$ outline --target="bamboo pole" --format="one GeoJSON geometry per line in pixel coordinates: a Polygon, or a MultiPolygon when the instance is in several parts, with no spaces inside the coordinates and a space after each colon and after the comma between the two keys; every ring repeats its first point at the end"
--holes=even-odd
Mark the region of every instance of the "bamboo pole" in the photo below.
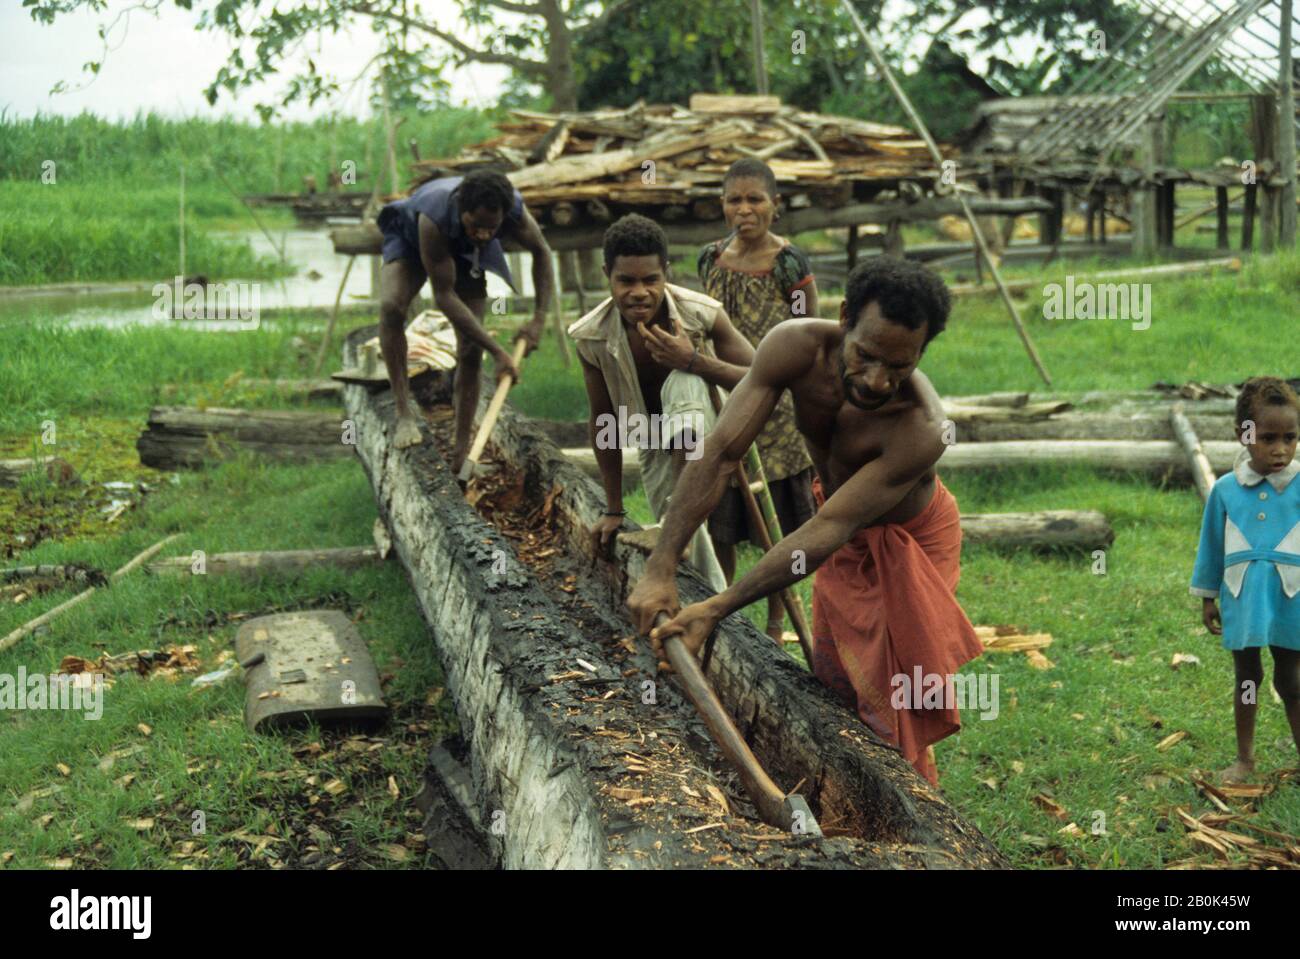
{"type": "Polygon", "coordinates": [[[328,349],[336,323],[341,300],[350,272],[357,256],[353,255],[349,257],[337,292],[328,324],[310,375],[315,378],[319,373],[328,349]]]}
{"type": "Polygon", "coordinates": [[[185,227],[185,182],[184,167],[183,162],[180,166],[179,195],[179,274],[183,283],[186,273],[186,250],[185,227]]]}
{"type": "MultiPolygon", "coordinates": [[[[1047,386],[1051,387],[1052,381],[1040,358],[1012,300],[990,251],[979,224],[964,194],[958,191],[953,194],[959,202],[964,216],[971,228],[978,256],[982,256],[988,265],[1000,295],[1021,340],[1035,367],[1047,386]]],[[[857,11],[849,0],[840,0],[862,38],[872,59],[914,127],[923,139],[936,166],[942,167],[943,157],[925,124],[900,86],[859,16],[857,11]]]]}
{"type": "MultiPolygon", "coordinates": [[[[736,470],[742,497],[746,505],[750,524],[757,535],[764,553],[770,552],[782,537],[782,533],[763,469],[756,448],[752,445],[747,449],[745,459],[757,480],[752,484],[745,463],[737,463],[736,470]],[[759,490],[756,497],[755,488],[759,490]]],[[[813,666],[811,634],[801,602],[791,587],[780,589],[779,596],[791,620],[810,671],[813,666]]],[[[716,385],[709,384],[710,399],[716,414],[721,415],[722,404],[716,385]]]]}
{"type": "Polygon", "coordinates": [[[1281,207],[1280,242],[1283,249],[1289,251],[1295,248],[1297,232],[1296,183],[1297,178],[1296,127],[1293,58],[1293,0],[1281,0],[1281,22],[1279,46],[1279,74],[1280,80],[1279,99],[1280,117],[1278,157],[1285,183],[1280,190],[1281,207]]]}
{"type": "Polygon", "coordinates": [[[1170,423],[1176,439],[1187,455],[1190,470],[1197,489],[1203,501],[1207,501],[1215,481],[1215,475],[1201,445],[1200,441],[1185,413],[1184,405],[1180,402],[1173,405],[1170,412],[1170,423]]]}
{"type": "MultiPolygon", "coordinates": [[[[0,652],[7,650],[23,638],[54,619],[66,611],[84,602],[98,588],[93,586],[23,625],[0,640],[0,652]]],[[[140,553],[125,565],[111,575],[109,584],[114,583],[150,559],[171,542],[181,537],[179,533],[165,538],[140,553]]]]}

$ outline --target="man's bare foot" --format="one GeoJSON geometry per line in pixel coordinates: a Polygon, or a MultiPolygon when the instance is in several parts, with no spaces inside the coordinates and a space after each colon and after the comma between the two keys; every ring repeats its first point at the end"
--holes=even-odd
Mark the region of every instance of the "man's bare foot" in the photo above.
{"type": "Polygon", "coordinates": [[[422,443],[422,435],[420,431],[418,421],[412,416],[400,417],[397,421],[394,439],[394,446],[398,449],[402,449],[422,443]]]}
{"type": "Polygon", "coordinates": [[[1232,784],[1248,782],[1255,778],[1255,763],[1238,760],[1231,765],[1218,773],[1218,778],[1221,784],[1232,784]]]}

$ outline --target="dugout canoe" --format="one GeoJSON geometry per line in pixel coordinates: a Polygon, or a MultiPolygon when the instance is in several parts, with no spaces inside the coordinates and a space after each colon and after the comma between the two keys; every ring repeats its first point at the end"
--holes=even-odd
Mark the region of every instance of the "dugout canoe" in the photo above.
{"type": "MultiPolygon", "coordinates": [[[[399,451],[390,446],[395,420],[391,391],[350,384],[342,390],[348,418],[355,424],[356,449],[445,669],[468,753],[471,800],[496,862],[509,868],[1000,868],[1008,865],[994,845],[800,666],[738,614],[723,623],[707,673],[719,696],[774,781],[806,797],[828,837],[791,836],[762,825],[690,703],[636,637],[622,605],[630,582],[640,575],[644,556],[621,544],[613,562],[591,560],[583,533],[603,507],[603,493],[545,434],[508,407],[502,411],[486,459],[499,467],[489,480],[476,480],[467,501],[442,453],[451,419],[447,407],[426,411],[425,444],[399,451]]],[[[702,579],[682,569],[677,580],[684,603],[708,595],[702,579]]],[[[353,331],[344,343],[345,366],[375,327],[353,331]]]]}

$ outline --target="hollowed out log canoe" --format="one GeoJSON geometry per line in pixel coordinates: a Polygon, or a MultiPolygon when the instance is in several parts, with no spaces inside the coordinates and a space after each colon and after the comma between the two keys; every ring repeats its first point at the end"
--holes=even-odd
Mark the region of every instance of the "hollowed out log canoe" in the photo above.
{"type": "MultiPolygon", "coordinates": [[[[643,555],[620,544],[614,560],[592,562],[583,532],[602,509],[603,493],[545,434],[507,406],[497,424],[489,454],[503,474],[522,478],[522,512],[549,517],[541,544],[531,541],[529,555],[468,503],[427,425],[423,445],[398,451],[390,446],[395,422],[392,392],[348,384],[343,390],[347,415],[356,423],[357,451],[439,654],[466,743],[473,802],[497,863],[509,868],[1004,868],[1008,863],[988,839],[796,662],[737,613],[721,624],[707,675],[747,741],[777,785],[806,797],[828,838],[781,834],[759,823],[691,705],[634,634],[623,605],[629,586],[642,571],[643,555]]],[[[683,603],[703,599],[708,586],[684,566],[677,579],[683,603]]],[[[352,332],[343,345],[347,364],[357,343],[374,334],[371,326],[352,332]]]]}

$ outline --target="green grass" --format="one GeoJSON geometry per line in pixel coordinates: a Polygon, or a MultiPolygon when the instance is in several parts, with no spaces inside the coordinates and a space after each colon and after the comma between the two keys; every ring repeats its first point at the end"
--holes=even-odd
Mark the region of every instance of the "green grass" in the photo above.
{"type": "MultiPolygon", "coordinates": [[[[238,627],[227,614],[331,599],[351,608],[382,672],[395,674],[386,691],[400,718],[384,748],[362,764],[338,737],[313,731],[264,738],[243,732],[238,684],[200,694],[164,679],[119,678],[97,723],[55,712],[0,714],[0,855],[13,851],[12,864],[37,866],[67,858],[82,866],[270,865],[235,833],[277,837],[271,848],[290,862],[308,846],[311,825],[326,829],[351,862],[388,865],[377,853],[416,829],[385,787],[392,774],[405,798],[415,786],[423,743],[451,725],[447,702],[427,708],[425,698],[442,680],[404,575],[393,563],[378,570],[340,574],[322,570],[292,581],[157,580],[133,575],[0,656],[0,672],[53,670],[64,656],[193,643],[208,670],[238,627]],[[111,750],[137,743],[146,748],[103,773],[97,765],[111,750]],[[17,800],[52,784],[64,788],[16,812],[17,800]],[[189,834],[194,809],[207,813],[207,834],[189,834]],[[333,777],[349,789],[335,798],[318,788],[333,777]],[[174,860],[180,842],[208,858],[174,860]],[[125,789],[114,782],[130,772],[137,778],[125,789]]],[[[1049,670],[1037,671],[1019,654],[991,654],[971,667],[999,675],[1000,715],[988,722],[968,714],[965,730],[937,747],[944,793],[1019,866],[1156,867],[1201,855],[1171,813],[1179,805],[1197,814],[1210,809],[1190,779],[1228,764],[1233,755],[1229,658],[1200,626],[1198,604],[1187,594],[1201,507],[1192,489],[1159,489],[1143,480],[1043,468],[946,480],[966,512],[1099,508],[1116,529],[1104,576],[1094,575],[1091,555],[967,548],[958,596],[973,621],[1053,633],[1049,670]],[[1050,796],[1087,835],[1073,839],[1033,799],[1050,796]],[[1170,668],[1174,652],[1196,653],[1202,665],[1170,668]],[[1189,735],[1164,753],[1155,744],[1178,730],[1189,735]],[[1102,813],[1106,834],[1091,835],[1102,813]]],[[[0,381],[0,452],[21,456],[48,418],[57,423],[61,454],[93,482],[116,478],[132,464],[132,438],[166,382],[180,385],[167,402],[258,405],[267,398],[243,392],[237,378],[303,375],[320,317],[288,315],[251,333],[208,335],[169,328],[70,330],[44,319],[6,324],[6,375],[0,381]]],[[[1154,283],[1156,310],[1150,330],[1133,332],[1124,321],[1028,322],[1061,391],[1144,388],[1158,379],[1232,381],[1263,372],[1293,373],[1279,332],[1300,307],[1297,258],[1250,261],[1242,274],[1154,283]]],[[[371,489],[355,463],[277,468],[238,458],[216,469],[169,479],[141,470],[156,489],[112,528],[95,527],[76,539],[49,539],[12,563],[77,561],[112,569],[168,532],[186,534],[168,553],[366,543],[374,511],[371,489]]],[[[932,344],[921,366],[945,394],[1041,388],[999,304],[962,299],[948,331],[932,344]]],[[[565,369],[550,335],[529,363],[511,401],[533,415],[581,420],[586,400],[576,365],[565,369]]],[[[1257,752],[1264,773],[1297,762],[1280,707],[1263,695],[1257,752]]],[[[1300,789],[1286,785],[1258,803],[1257,824],[1294,835],[1300,833],[1300,789]]],[[[52,593],[0,611],[1,635],[67,596],[52,593]]],[[[0,506],[38,510],[59,493],[32,487],[0,506]]],[[[634,520],[650,519],[643,496],[632,490],[626,500],[634,520]]],[[[760,604],[745,611],[762,626],[760,604]]],[[[743,548],[741,571],[757,557],[743,548]]]]}
{"type": "MultiPolygon", "coordinates": [[[[351,118],[269,126],[233,120],[167,119],[151,114],[113,123],[90,115],[18,119],[0,114],[0,286],[82,281],[163,280],[176,273],[180,170],[185,167],[187,271],[219,279],[273,277],[283,272],[273,260],[255,257],[247,244],[211,238],[210,231],[235,227],[253,230],[257,226],[237,195],[303,191],[303,177],[314,176],[320,190],[327,190],[329,172],[356,176],[344,189],[369,190],[377,173],[384,175],[384,146],[377,127],[351,118]]],[[[483,111],[451,108],[408,116],[402,132],[417,138],[425,156],[446,156],[491,133],[491,115],[483,111]]],[[[263,209],[257,214],[269,224],[290,222],[288,212],[263,209]]],[[[385,177],[382,191],[392,188],[385,177]]]]}
{"type": "MultiPolygon", "coordinates": [[[[428,737],[452,727],[447,703],[426,707],[426,697],[441,684],[441,670],[399,565],[392,563],[372,570],[313,570],[297,578],[244,582],[232,577],[156,578],[136,573],[56,620],[48,630],[0,655],[0,672],[54,672],[62,658],[194,644],[205,671],[215,668],[220,652],[231,648],[238,623],[226,614],[323,604],[346,610],[355,621],[386,681],[385,696],[395,713],[382,750],[368,752],[349,745],[346,735],[313,729],[273,735],[249,735],[242,723],[243,687],[237,680],[213,689],[192,690],[188,674],[174,680],[123,675],[105,692],[103,716],[96,722],[70,712],[9,712],[0,716],[0,852],[14,852],[12,865],[34,867],[70,858],[78,867],[169,868],[188,862],[205,866],[274,865],[264,852],[253,858],[243,835],[277,837],[270,850],[282,861],[295,861],[315,842],[312,827],[327,831],[350,865],[395,865],[386,851],[420,829],[408,799],[419,787],[428,737]],[[112,751],[136,745],[146,748],[102,770],[100,764],[112,751]],[[20,798],[52,785],[63,789],[19,811],[20,798]],[[193,835],[194,811],[206,817],[206,833],[193,835]],[[337,796],[322,787],[336,778],[347,788],[337,796]],[[399,802],[388,793],[390,775],[404,798],[399,802]],[[193,841],[189,859],[172,858],[193,841]],[[151,829],[136,828],[139,820],[154,820],[151,829]]],[[[181,475],[175,485],[163,481],[117,536],[46,544],[23,559],[39,562],[79,561],[112,571],[145,546],[175,531],[185,534],[165,554],[351,545],[368,543],[375,510],[367,479],[354,462],[304,467],[272,467],[238,458],[206,473],[181,475]]],[[[64,597],[52,594],[0,611],[0,631],[6,632],[64,597]]],[[[407,865],[422,863],[419,842],[410,842],[407,865]]]]}

